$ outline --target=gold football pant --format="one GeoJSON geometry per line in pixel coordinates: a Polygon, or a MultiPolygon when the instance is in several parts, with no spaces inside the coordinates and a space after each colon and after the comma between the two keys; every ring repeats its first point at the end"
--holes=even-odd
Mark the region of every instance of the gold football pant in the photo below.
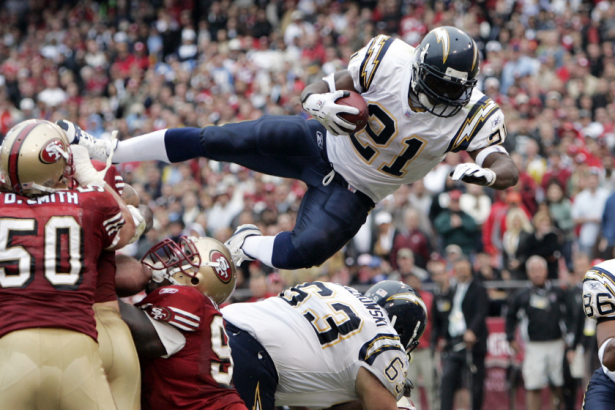
{"type": "Polygon", "coordinates": [[[112,410],[116,409],[102,366],[98,345],[91,337],[79,332],[58,328],[32,328],[12,332],[0,338],[0,410],[112,410]]]}
{"type": "Polygon", "coordinates": [[[100,353],[104,369],[118,410],[140,410],[141,381],[139,361],[130,330],[117,311],[112,308],[98,305],[94,305],[100,353]]]}

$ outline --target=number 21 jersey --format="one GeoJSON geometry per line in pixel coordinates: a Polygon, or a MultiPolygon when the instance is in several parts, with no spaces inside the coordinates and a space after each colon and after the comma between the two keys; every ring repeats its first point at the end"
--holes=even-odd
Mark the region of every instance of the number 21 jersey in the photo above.
{"type": "Polygon", "coordinates": [[[255,337],[266,349],[275,364],[279,379],[275,396],[276,406],[303,406],[318,409],[358,399],[355,386],[356,377],[360,368],[364,367],[374,375],[397,399],[401,398],[408,367],[408,360],[397,333],[391,325],[385,311],[373,301],[351,288],[332,283],[314,282],[296,286],[287,290],[280,295],[261,302],[232,304],[222,309],[225,320],[255,337]]]}
{"type": "MultiPolygon", "coordinates": [[[[400,185],[414,182],[422,178],[445,158],[447,152],[474,151],[492,145],[501,144],[505,138],[504,116],[498,105],[475,88],[469,103],[455,115],[449,118],[443,118],[409,107],[409,93],[412,74],[412,66],[415,60],[415,49],[401,40],[381,35],[372,39],[367,45],[352,56],[347,68],[353,80],[354,88],[361,93],[368,106],[369,116],[368,126],[360,132],[347,136],[327,135],[327,154],[334,167],[352,186],[371,197],[376,203],[396,190],[400,185]]],[[[443,41],[441,46],[446,47],[447,42],[443,41]]]]}

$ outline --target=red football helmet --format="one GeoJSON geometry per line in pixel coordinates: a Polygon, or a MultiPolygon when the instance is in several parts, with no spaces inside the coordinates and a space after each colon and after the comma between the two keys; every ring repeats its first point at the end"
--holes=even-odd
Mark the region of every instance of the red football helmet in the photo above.
{"type": "Polygon", "coordinates": [[[169,239],[164,240],[152,247],[140,262],[152,270],[153,281],[160,282],[165,279],[173,284],[193,287],[212,299],[218,305],[226,301],[235,289],[236,281],[236,268],[232,261],[231,253],[224,244],[212,238],[201,238],[182,236],[178,244],[169,239]]]}

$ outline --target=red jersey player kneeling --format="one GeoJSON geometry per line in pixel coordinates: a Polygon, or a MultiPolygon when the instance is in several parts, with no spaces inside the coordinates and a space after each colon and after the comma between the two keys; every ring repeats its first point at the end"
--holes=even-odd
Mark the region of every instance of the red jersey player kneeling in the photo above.
{"type": "Polygon", "coordinates": [[[248,410],[232,385],[233,363],[222,316],[217,307],[233,293],[236,281],[236,272],[229,250],[219,241],[209,238],[181,237],[179,245],[168,239],[153,247],[141,261],[152,270],[152,281],[148,286],[149,295],[135,307],[122,303],[120,307],[123,318],[131,329],[140,355],[143,373],[142,408],[152,410],[178,408],[194,410],[248,410]]]}

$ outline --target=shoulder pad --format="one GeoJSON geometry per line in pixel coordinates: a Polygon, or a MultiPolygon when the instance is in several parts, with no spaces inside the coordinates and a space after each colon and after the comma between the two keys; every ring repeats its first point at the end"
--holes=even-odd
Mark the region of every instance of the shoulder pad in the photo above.
{"type": "Polygon", "coordinates": [[[463,109],[459,115],[466,113],[465,119],[461,124],[450,143],[446,152],[457,152],[467,150],[475,150],[502,143],[506,136],[502,112],[497,104],[488,97],[484,95],[473,104],[470,101],[471,108],[468,110],[463,109]],[[479,134],[481,135],[481,143],[478,147],[473,143],[479,134]],[[486,128],[485,125],[490,124],[492,117],[495,122],[486,128]],[[496,118],[496,114],[500,114],[500,118],[496,118]],[[473,149],[469,149],[473,145],[473,149]]]}

